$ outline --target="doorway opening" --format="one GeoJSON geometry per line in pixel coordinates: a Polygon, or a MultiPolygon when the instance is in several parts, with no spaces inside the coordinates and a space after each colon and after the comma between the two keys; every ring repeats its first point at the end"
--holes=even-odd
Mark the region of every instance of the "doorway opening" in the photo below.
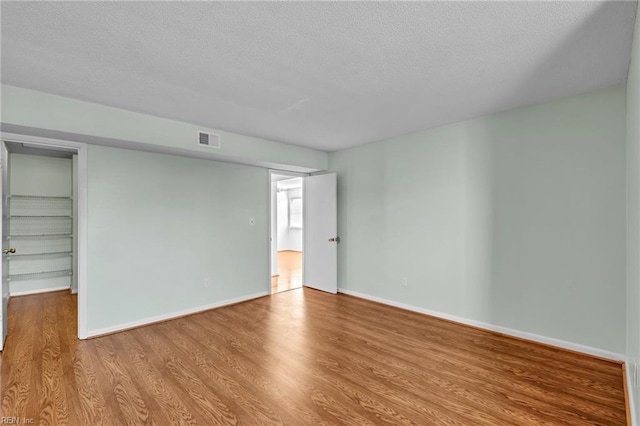
{"type": "Polygon", "coordinates": [[[2,168],[1,180],[2,194],[2,268],[2,303],[0,307],[0,318],[2,322],[0,337],[0,350],[3,349],[8,332],[9,299],[17,297],[52,292],[67,291],[78,312],[78,337],[85,338],[86,326],[86,145],[51,139],[3,134],[1,146],[2,168]]]}
{"type": "Polygon", "coordinates": [[[56,150],[37,148],[25,148],[21,143],[6,142],[9,154],[8,165],[8,212],[9,225],[7,230],[9,242],[8,266],[9,282],[9,293],[11,297],[69,289],[72,294],[77,293],[77,194],[77,154],[71,150],[56,150]]]}
{"type": "Polygon", "coordinates": [[[273,294],[303,287],[303,237],[304,215],[303,190],[303,178],[299,176],[271,173],[271,293],[273,294]]]}
{"type": "Polygon", "coordinates": [[[337,245],[341,240],[337,233],[337,173],[326,173],[314,175],[277,171],[269,171],[270,209],[270,294],[305,287],[334,294],[338,292],[337,277],[337,245]]]}

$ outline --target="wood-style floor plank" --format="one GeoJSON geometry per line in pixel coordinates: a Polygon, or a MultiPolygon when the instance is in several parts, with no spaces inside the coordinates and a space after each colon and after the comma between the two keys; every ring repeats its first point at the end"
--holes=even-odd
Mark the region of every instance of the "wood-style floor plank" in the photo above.
{"type": "Polygon", "coordinates": [[[1,416],[31,418],[41,425],[168,425],[172,424],[319,425],[426,425],[626,425],[626,411],[621,364],[486,331],[344,295],[332,295],[308,289],[299,289],[170,321],[85,341],[76,340],[76,297],[64,292],[11,298],[9,309],[9,336],[0,359],[1,416]]]}
{"type": "Polygon", "coordinates": [[[272,285],[271,293],[273,294],[302,287],[302,262],[303,256],[302,252],[290,250],[277,251],[277,256],[278,274],[273,276],[271,281],[272,285]]]}

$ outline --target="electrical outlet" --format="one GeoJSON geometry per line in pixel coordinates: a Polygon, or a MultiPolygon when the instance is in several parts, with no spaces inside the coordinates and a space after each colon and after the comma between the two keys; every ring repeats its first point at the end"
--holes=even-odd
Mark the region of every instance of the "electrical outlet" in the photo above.
{"type": "Polygon", "coordinates": [[[204,286],[205,288],[209,288],[211,285],[211,280],[209,279],[204,279],[204,286]]]}
{"type": "Polygon", "coordinates": [[[402,287],[407,287],[408,285],[408,281],[406,277],[402,277],[401,282],[402,287]]]}

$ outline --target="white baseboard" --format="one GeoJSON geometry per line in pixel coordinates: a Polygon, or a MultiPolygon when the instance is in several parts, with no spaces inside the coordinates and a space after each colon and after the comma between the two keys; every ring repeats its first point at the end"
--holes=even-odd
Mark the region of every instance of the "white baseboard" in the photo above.
{"type": "Polygon", "coordinates": [[[488,330],[557,347],[587,354],[620,362],[624,361],[626,357],[620,354],[571,342],[530,333],[482,322],[440,312],[398,302],[345,289],[338,288],[338,292],[411,311],[420,313],[488,330]]]}
{"type": "Polygon", "coordinates": [[[635,411],[635,407],[634,390],[632,374],[632,360],[628,359],[625,364],[625,374],[627,397],[628,409],[630,416],[630,424],[633,426],[638,426],[638,419],[635,418],[636,413],[635,411]]]}
{"type": "Polygon", "coordinates": [[[77,288],[75,289],[71,288],[70,290],[71,294],[76,294],[78,293],[78,289],[77,288]]]}
{"type": "Polygon", "coordinates": [[[153,324],[205,311],[254,299],[267,296],[271,293],[267,291],[249,295],[191,308],[186,309],[165,314],[141,319],[108,327],[88,331],[87,338],[101,336],[142,326],[153,324]]]}
{"type": "Polygon", "coordinates": [[[70,289],[70,287],[68,286],[63,286],[59,287],[49,288],[43,289],[33,290],[17,292],[12,292],[10,293],[10,297],[24,296],[29,295],[45,293],[49,292],[53,292],[70,289]]]}

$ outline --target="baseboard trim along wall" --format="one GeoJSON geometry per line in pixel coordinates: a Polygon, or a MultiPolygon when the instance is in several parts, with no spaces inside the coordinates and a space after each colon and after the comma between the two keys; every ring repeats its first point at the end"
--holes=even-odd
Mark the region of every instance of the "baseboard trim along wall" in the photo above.
{"type": "Polygon", "coordinates": [[[634,392],[631,363],[629,359],[623,366],[624,372],[624,382],[625,398],[627,413],[627,424],[634,426],[638,424],[636,419],[634,418],[635,414],[635,405],[634,392]]]}
{"type": "Polygon", "coordinates": [[[208,304],[152,317],[149,317],[126,323],[94,330],[89,330],[87,337],[92,338],[98,337],[135,328],[186,316],[202,312],[221,307],[235,304],[255,299],[270,295],[268,291],[257,293],[249,295],[208,304]]]}
{"type": "Polygon", "coordinates": [[[462,324],[519,338],[572,351],[578,352],[609,360],[616,361],[621,363],[625,361],[625,356],[620,354],[571,342],[539,335],[473,320],[423,308],[357,292],[346,289],[339,288],[338,292],[348,295],[411,311],[428,315],[462,324]]]}
{"type": "Polygon", "coordinates": [[[59,287],[49,288],[43,289],[33,290],[17,292],[10,292],[10,297],[14,297],[30,295],[37,294],[52,292],[55,292],[64,290],[68,290],[71,288],[68,286],[63,286],[59,287]]]}

